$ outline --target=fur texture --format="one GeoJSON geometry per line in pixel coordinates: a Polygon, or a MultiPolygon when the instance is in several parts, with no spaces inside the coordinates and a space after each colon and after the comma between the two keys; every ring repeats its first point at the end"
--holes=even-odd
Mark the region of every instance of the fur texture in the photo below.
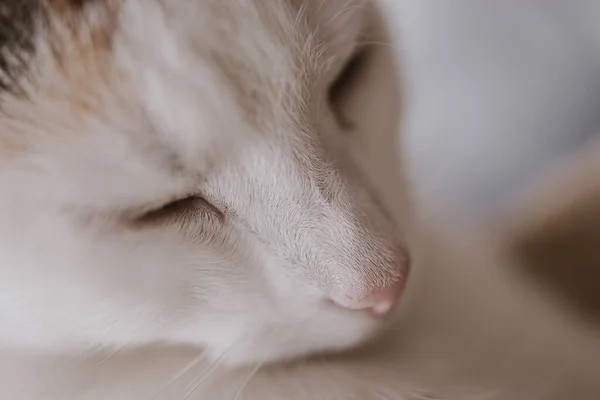
{"type": "Polygon", "coordinates": [[[397,170],[395,143],[380,134],[394,131],[398,106],[395,89],[382,72],[392,70],[386,45],[367,57],[370,73],[347,76],[344,67],[361,42],[382,42],[380,22],[367,0],[228,0],[1,1],[0,6],[15,13],[27,5],[27,16],[2,32],[2,55],[7,61],[16,54],[25,62],[3,64],[0,133],[0,397],[28,400],[233,399],[239,400],[378,399],[595,399],[598,356],[596,338],[568,316],[551,310],[536,293],[512,281],[503,259],[482,245],[446,244],[426,234],[400,241],[409,222],[403,219],[408,206],[397,170]],[[326,300],[353,302],[382,287],[407,279],[407,242],[416,263],[404,302],[405,316],[365,351],[339,358],[325,357],[286,366],[263,364],[324,352],[347,350],[371,338],[386,322],[330,305],[326,300]],[[330,93],[341,72],[349,87],[340,98],[330,93]],[[384,102],[375,93],[391,95],[384,102]]]}
{"type": "MultiPolygon", "coordinates": [[[[375,319],[328,304],[358,301],[373,292],[407,278],[407,254],[394,235],[395,228],[349,156],[328,90],[358,45],[359,36],[369,27],[369,3],[344,1],[307,3],[247,1],[228,3],[217,1],[54,1],[28,2],[33,16],[14,28],[5,59],[20,53],[28,62],[4,73],[8,78],[2,98],[0,184],[6,194],[0,202],[0,304],[0,344],[23,351],[69,353],[108,348],[136,347],[159,342],[200,346],[215,359],[228,351],[227,361],[234,364],[262,362],[346,348],[364,341],[381,323],[375,319]]],[[[16,2],[3,2],[4,6],[20,12],[16,2]]]]}

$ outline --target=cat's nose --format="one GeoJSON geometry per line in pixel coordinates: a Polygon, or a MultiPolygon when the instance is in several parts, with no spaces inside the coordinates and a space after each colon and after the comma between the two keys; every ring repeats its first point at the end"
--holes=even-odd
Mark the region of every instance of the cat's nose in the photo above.
{"type": "Polygon", "coordinates": [[[331,301],[338,306],[349,310],[365,312],[373,316],[384,316],[391,312],[398,302],[405,288],[405,280],[399,280],[391,285],[376,290],[364,297],[358,299],[346,297],[342,298],[331,298],[331,301]]]}

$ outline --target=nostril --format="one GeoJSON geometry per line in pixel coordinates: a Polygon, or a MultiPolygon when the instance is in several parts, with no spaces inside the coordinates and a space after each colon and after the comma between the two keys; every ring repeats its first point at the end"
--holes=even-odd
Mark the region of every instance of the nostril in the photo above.
{"type": "Polygon", "coordinates": [[[375,291],[369,295],[361,299],[354,299],[348,298],[340,299],[332,298],[331,301],[341,307],[349,310],[366,312],[375,316],[383,316],[392,311],[400,298],[404,290],[405,284],[403,280],[399,280],[393,284],[384,288],[375,291]]]}
{"type": "Polygon", "coordinates": [[[376,315],[384,315],[390,312],[394,307],[400,298],[405,286],[403,281],[398,281],[392,285],[374,293],[362,301],[366,309],[376,315]]]}

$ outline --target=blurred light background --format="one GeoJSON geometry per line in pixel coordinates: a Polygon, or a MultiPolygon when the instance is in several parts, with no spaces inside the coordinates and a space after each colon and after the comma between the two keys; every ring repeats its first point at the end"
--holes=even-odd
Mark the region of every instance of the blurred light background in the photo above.
{"type": "Polygon", "coordinates": [[[388,7],[396,31],[408,97],[408,108],[403,141],[412,169],[412,178],[420,199],[439,213],[441,217],[474,221],[498,212],[507,198],[544,166],[585,143],[586,139],[600,130],[600,0],[382,0],[388,7]]]}

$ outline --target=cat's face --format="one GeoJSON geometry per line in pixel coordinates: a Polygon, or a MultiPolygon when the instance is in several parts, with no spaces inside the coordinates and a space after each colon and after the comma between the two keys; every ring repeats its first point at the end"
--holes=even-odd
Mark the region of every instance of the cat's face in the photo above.
{"type": "Polygon", "coordinates": [[[0,136],[0,344],[52,351],[84,351],[104,346],[133,346],[158,341],[199,345],[215,358],[225,353],[230,362],[260,362],[349,347],[364,341],[382,322],[382,318],[346,308],[365,308],[371,295],[393,287],[398,295],[407,277],[407,254],[396,240],[393,223],[372,195],[346,149],[342,110],[330,89],[351,57],[371,15],[366,0],[307,1],[118,0],[102,2],[26,0],[23,7],[36,7],[37,25],[23,17],[22,28],[36,26],[32,40],[5,49],[23,60],[2,76],[0,136]]]}

